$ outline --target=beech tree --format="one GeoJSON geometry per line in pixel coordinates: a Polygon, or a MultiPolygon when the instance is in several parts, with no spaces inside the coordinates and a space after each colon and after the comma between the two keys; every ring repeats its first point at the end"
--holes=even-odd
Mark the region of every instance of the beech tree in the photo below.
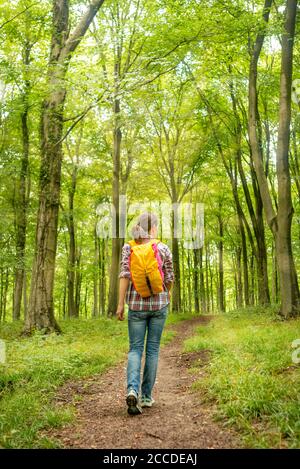
{"type": "Polygon", "coordinates": [[[259,141],[258,124],[259,115],[258,108],[257,83],[257,66],[266,33],[266,25],[269,19],[272,0],[265,0],[263,18],[265,26],[257,36],[252,48],[249,75],[249,137],[255,169],[267,221],[274,237],[279,274],[281,298],[281,306],[280,313],[285,317],[296,315],[300,313],[300,304],[299,289],[293,256],[291,241],[291,227],[293,212],[293,207],[291,197],[291,183],[289,163],[291,104],[292,73],[293,67],[293,49],[297,8],[297,0],[287,0],[285,17],[284,30],[282,36],[282,47],[280,81],[279,122],[276,157],[276,162],[278,189],[278,210],[274,209],[266,176],[264,170],[261,146],[259,141]]]}
{"type": "Polygon", "coordinates": [[[64,105],[66,97],[66,90],[65,79],[71,57],[82,39],[93,19],[102,5],[104,0],[93,0],[77,25],[74,30],[70,33],[69,8],[69,0],[53,0],[53,26],[48,71],[47,94],[42,104],[41,123],[41,159],[39,204],[36,229],[35,254],[32,272],[29,308],[26,318],[24,332],[29,333],[36,328],[48,331],[61,331],[54,316],[53,299],[54,275],[57,239],[58,216],[60,192],[64,111],[64,105]]]}

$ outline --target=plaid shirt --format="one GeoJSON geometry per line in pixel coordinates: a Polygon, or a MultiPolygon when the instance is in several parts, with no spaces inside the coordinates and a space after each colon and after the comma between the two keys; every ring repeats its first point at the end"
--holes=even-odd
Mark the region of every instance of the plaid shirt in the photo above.
{"type": "Polygon", "coordinates": [[[130,280],[126,295],[126,302],[130,310],[141,311],[153,311],[158,310],[169,304],[169,292],[166,287],[166,284],[168,284],[174,280],[174,276],[172,258],[172,254],[168,246],[161,242],[157,244],[162,261],[162,269],[164,273],[164,287],[165,291],[146,298],[141,297],[137,292],[131,280],[129,264],[129,259],[131,250],[131,246],[127,243],[125,243],[122,249],[122,255],[120,265],[120,271],[119,278],[129,278],[130,280]]]}

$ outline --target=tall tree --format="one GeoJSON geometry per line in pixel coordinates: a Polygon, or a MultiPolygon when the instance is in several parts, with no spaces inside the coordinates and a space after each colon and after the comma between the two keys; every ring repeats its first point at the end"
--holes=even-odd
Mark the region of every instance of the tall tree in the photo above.
{"type": "Polygon", "coordinates": [[[42,329],[47,332],[61,331],[54,317],[53,296],[55,261],[56,255],[58,216],[60,193],[64,110],[66,95],[66,86],[65,79],[71,57],[83,38],[90,24],[105,0],[93,0],[90,4],[72,33],[70,33],[69,6],[69,0],[53,0],[53,24],[50,55],[48,67],[47,94],[43,102],[41,117],[41,157],[39,203],[36,231],[35,252],[32,273],[29,308],[25,324],[24,333],[29,333],[35,329],[42,329]]]}
{"type": "Polygon", "coordinates": [[[70,162],[70,180],[68,190],[68,211],[66,215],[61,203],[61,207],[64,213],[69,235],[68,263],[67,274],[67,278],[68,312],[68,317],[79,317],[79,306],[78,302],[79,296],[80,273],[78,268],[79,258],[79,250],[77,246],[75,217],[74,210],[74,201],[77,188],[80,153],[80,149],[83,133],[83,125],[81,125],[74,149],[75,155],[72,154],[72,150],[66,138],[66,146],[70,162]]]}
{"type": "Polygon", "coordinates": [[[22,94],[21,126],[22,132],[22,149],[21,166],[19,176],[16,182],[15,191],[14,202],[16,241],[16,259],[17,265],[15,275],[13,301],[13,319],[16,320],[20,319],[22,296],[25,278],[25,270],[24,266],[25,262],[26,230],[27,220],[28,190],[28,176],[29,154],[29,130],[28,125],[29,103],[31,84],[29,76],[29,68],[31,59],[30,55],[33,44],[29,37],[29,20],[25,12],[25,41],[23,47],[23,52],[22,56],[23,60],[24,90],[22,94]]]}
{"type": "Polygon", "coordinates": [[[300,313],[300,299],[298,281],[293,256],[291,240],[291,227],[293,212],[293,208],[291,196],[291,182],[288,157],[289,153],[290,135],[291,101],[292,73],[293,65],[293,50],[297,9],[297,0],[287,0],[284,27],[282,38],[281,70],[280,77],[279,123],[276,156],[276,164],[278,188],[278,207],[277,214],[274,208],[264,169],[261,148],[259,142],[258,115],[257,74],[257,66],[266,33],[266,27],[269,17],[272,0],[265,0],[263,18],[265,25],[257,36],[251,52],[251,56],[249,76],[249,137],[255,169],[267,221],[274,237],[280,284],[281,300],[280,314],[286,318],[300,313]]]}

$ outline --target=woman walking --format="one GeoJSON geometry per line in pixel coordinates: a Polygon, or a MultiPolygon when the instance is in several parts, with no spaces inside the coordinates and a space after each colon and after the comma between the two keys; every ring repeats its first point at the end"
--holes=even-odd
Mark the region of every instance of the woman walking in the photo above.
{"type": "Polygon", "coordinates": [[[174,280],[174,276],[171,251],[167,245],[156,239],[158,224],[158,220],[155,214],[147,212],[140,215],[138,222],[132,230],[133,240],[125,243],[122,249],[122,254],[120,274],[119,299],[117,314],[118,320],[124,320],[124,307],[125,299],[128,306],[128,318],[129,348],[127,370],[127,395],[126,400],[129,415],[134,415],[142,413],[142,407],[151,407],[154,403],[152,392],[156,378],[161,337],[167,316],[170,297],[170,290],[174,280]],[[147,331],[146,351],[142,382],[140,390],[140,372],[146,332],[147,331]]]}

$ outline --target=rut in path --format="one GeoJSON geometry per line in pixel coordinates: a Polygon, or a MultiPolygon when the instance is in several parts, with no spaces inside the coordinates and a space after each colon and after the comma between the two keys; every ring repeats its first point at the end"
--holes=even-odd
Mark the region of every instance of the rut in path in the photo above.
{"type": "Polygon", "coordinates": [[[188,370],[190,364],[196,356],[202,363],[208,360],[208,353],[188,354],[182,353],[182,341],[192,335],[194,327],[206,324],[211,318],[204,316],[181,322],[171,328],[178,333],[167,345],[161,347],[156,383],[153,392],[153,397],[156,402],[152,408],[144,408],[142,415],[128,416],[125,400],[126,394],[126,370],[127,360],[111,368],[103,374],[86,379],[67,383],[61,388],[57,397],[57,405],[63,406],[74,401],[74,396],[81,396],[75,402],[77,415],[75,423],[47,432],[47,436],[56,438],[64,448],[69,448],[222,448],[236,448],[241,446],[238,435],[220,422],[216,423],[212,419],[214,408],[212,404],[201,403],[201,393],[191,390],[192,381],[199,379],[203,371],[200,366],[198,374],[191,374],[188,370]]]}

